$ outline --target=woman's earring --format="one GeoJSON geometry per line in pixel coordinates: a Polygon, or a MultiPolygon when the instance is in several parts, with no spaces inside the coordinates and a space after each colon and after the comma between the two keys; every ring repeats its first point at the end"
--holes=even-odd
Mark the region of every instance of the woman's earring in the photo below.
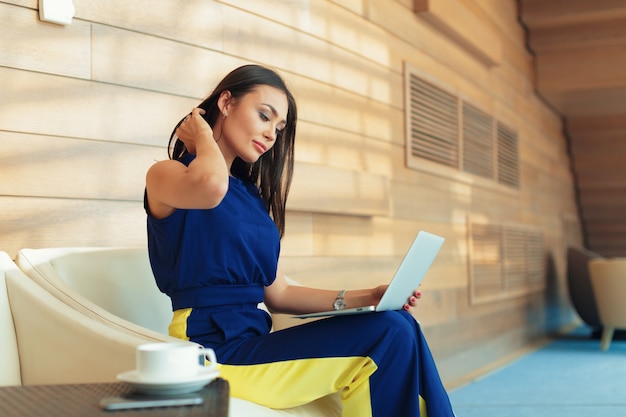
{"type": "Polygon", "coordinates": [[[224,120],[227,116],[227,113],[225,112],[223,112],[223,118],[224,120]]]}

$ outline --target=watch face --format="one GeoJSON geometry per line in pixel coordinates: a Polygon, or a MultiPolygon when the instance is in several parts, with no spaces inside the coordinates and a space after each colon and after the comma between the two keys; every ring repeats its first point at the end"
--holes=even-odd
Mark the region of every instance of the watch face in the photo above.
{"type": "Polygon", "coordinates": [[[341,310],[345,308],[346,306],[346,304],[344,300],[342,299],[336,299],[334,303],[334,306],[335,310],[341,310]]]}

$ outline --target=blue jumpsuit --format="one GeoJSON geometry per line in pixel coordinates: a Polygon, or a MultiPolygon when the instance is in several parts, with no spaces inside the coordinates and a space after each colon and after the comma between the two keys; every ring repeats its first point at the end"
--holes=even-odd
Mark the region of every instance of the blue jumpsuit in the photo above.
{"type": "MultiPolygon", "coordinates": [[[[219,206],[210,210],[177,210],[167,218],[158,220],[148,215],[147,225],[150,260],[158,287],[171,298],[174,312],[170,334],[214,349],[221,366],[221,375],[231,383],[231,395],[274,408],[287,408],[297,406],[336,392],[340,393],[344,417],[425,417],[453,417],[451,405],[419,325],[408,312],[396,311],[329,318],[271,333],[271,316],[256,307],[263,300],[264,290],[275,278],[280,248],[279,234],[254,184],[231,177],[228,192],[219,206]]],[[[188,164],[192,157],[181,162],[188,164]]]]}

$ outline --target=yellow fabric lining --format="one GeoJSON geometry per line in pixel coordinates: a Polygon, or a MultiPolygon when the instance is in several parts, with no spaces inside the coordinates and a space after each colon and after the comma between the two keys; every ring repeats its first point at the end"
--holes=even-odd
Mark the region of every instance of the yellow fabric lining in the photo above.
{"type": "Polygon", "coordinates": [[[174,337],[188,341],[190,339],[187,335],[187,321],[192,312],[192,308],[188,308],[184,309],[181,309],[174,311],[173,317],[171,322],[168,328],[169,335],[174,337]]]}
{"type": "Polygon", "coordinates": [[[221,376],[230,382],[231,396],[244,399],[266,406],[279,409],[293,407],[304,404],[332,393],[340,391],[344,409],[343,416],[371,417],[369,379],[378,366],[368,357],[342,357],[340,358],[313,358],[254,365],[220,365],[221,376]],[[257,381],[263,381],[262,385],[257,381]]]}
{"type": "MultiPolygon", "coordinates": [[[[220,376],[230,382],[230,395],[272,408],[280,409],[295,407],[339,391],[343,406],[342,417],[372,417],[371,409],[369,377],[376,371],[377,366],[373,360],[367,357],[338,357],[334,358],[309,358],[263,364],[245,365],[235,365],[219,364],[220,376]],[[262,385],[257,381],[263,381],[262,385]]],[[[175,310],[169,329],[169,335],[185,340],[189,340],[187,333],[187,321],[192,312],[191,308],[175,310]]],[[[425,401],[419,396],[420,417],[427,417],[425,401]]]]}

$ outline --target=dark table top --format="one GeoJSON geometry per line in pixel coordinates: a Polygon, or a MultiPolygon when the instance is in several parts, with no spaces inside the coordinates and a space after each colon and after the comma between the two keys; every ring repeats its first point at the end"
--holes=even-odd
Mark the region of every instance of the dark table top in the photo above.
{"type": "Polygon", "coordinates": [[[176,416],[193,417],[197,416],[210,417],[227,417],[229,404],[229,386],[227,381],[217,378],[197,393],[204,398],[203,404],[199,405],[113,411],[107,411],[102,409],[99,404],[102,398],[114,396],[121,396],[132,392],[133,388],[123,383],[79,384],[55,385],[39,385],[0,387],[0,417],[80,417],[102,416],[113,417],[133,417],[137,416],[154,417],[165,416],[172,417],[176,416]]]}

